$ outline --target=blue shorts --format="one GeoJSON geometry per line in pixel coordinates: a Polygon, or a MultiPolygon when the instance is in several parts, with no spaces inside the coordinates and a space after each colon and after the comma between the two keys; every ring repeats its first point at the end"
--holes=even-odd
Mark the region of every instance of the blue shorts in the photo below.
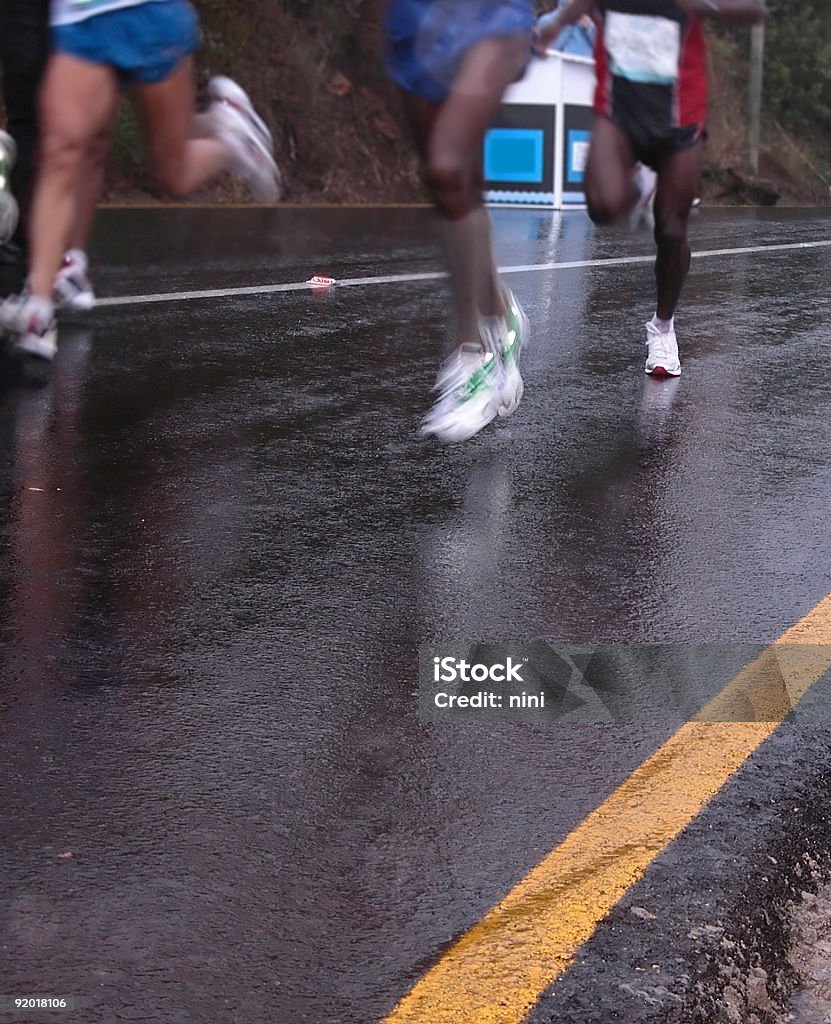
{"type": "Polygon", "coordinates": [[[155,0],[135,6],[122,8],[96,15],[77,23],[52,27],[53,52],[70,55],[91,63],[115,68],[122,86],[158,83],[168,78],[181,62],[198,48],[199,40],[199,25],[197,16],[187,0],[155,0]]]}
{"type": "Polygon", "coordinates": [[[530,37],[535,23],[534,0],[390,0],[387,21],[389,48],[387,64],[392,78],[402,88],[437,104],[446,99],[465,54],[478,43],[491,38],[518,36],[530,37]]]}

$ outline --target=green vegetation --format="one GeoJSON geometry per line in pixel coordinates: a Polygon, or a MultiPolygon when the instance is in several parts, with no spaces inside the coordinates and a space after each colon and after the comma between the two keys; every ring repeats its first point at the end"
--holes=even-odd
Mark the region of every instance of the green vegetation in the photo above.
{"type": "Polygon", "coordinates": [[[767,108],[786,126],[798,130],[831,132],[831,3],[827,0],[773,0],[767,30],[765,94],[767,108]]]}

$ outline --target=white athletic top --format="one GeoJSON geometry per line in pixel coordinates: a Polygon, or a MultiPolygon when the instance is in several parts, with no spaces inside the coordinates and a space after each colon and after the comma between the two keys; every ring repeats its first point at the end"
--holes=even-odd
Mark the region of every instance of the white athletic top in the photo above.
{"type": "Polygon", "coordinates": [[[81,22],[97,15],[122,8],[137,6],[152,2],[166,2],[166,0],[51,0],[50,23],[54,26],[66,25],[81,22]]]}

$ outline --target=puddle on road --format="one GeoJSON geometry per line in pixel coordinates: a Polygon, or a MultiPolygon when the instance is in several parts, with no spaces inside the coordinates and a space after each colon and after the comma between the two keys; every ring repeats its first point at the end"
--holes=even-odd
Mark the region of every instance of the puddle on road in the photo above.
{"type": "Polygon", "coordinates": [[[791,952],[791,961],[801,980],[799,988],[795,991],[781,1020],[783,1024],[831,1024],[831,883],[827,883],[815,895],[804,893],[802,902],[791,910],[791,919],[796,943],[791,952]]]}

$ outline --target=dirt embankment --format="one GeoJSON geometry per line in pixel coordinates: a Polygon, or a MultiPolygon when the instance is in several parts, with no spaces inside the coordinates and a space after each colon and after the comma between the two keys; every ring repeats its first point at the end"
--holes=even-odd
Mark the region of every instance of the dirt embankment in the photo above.
{"type": "Polygon", "coordinates": [[[816,137],[807,140],[788,131],[767,111],[763,116],[758,175],[748,171],[748,64],[749,42],[746,34],[731,35],[710,33],[709,44],[710,112],[706,162],[703,189],[705,198],[710,202],[729,204],[777,205],[829,205],[831,198],[822,168],[828,156],[823,140],[816,137]]]}
{"type": "MultiPolygon", "coordinates": [[[[382,69],[382,0],[247,0],[244,4],[222,0],[195,0],[202,24],[202,47],[196,62],[201,90],[211,75],[228,74],[244,85],[274,133],[278,161],[286,182],[286,202],[325,203],[418,201],[422,198],[417,169],[396,96],[382,69]]],[[[129,105],[121,118],[106,198],[143,201],[158,195],[143,162],[137,118],[129,105]]],[[[244,200],[245,192],[228,180],[204,194],[203,199],[225,201],[244,200]]]]}
{"type": "MultiPolygon", "coordinates": [[[[395,90],[384,75],[382,18],[386,0],[246,0],[245,5],[224,0],[195,0],[202,21],[203,45],[197,61],[201,86],[213,74],[230,74],[247,88],[274,132],[278,159],[287,182],[286,201],[301,203],[404,202],[423,200],[416,163],[395,90]]],[[[712,37],[710,50],[712,107],[704,192],[705,201],[723,203],[828,203],[830,194],[811,165],[814,160],[799,141],[786,136],[772,120],[765,126],[760,173],[754,179],[746,171],[746,38],[712,37]]],[[[137,119],[128,107],[119,128],[106,198],[142,201],[158,196],[142,159],[137,119]]],[[[206,200],[243,201],[245,192],[228,180],[205,194],[206,200]]]]}

